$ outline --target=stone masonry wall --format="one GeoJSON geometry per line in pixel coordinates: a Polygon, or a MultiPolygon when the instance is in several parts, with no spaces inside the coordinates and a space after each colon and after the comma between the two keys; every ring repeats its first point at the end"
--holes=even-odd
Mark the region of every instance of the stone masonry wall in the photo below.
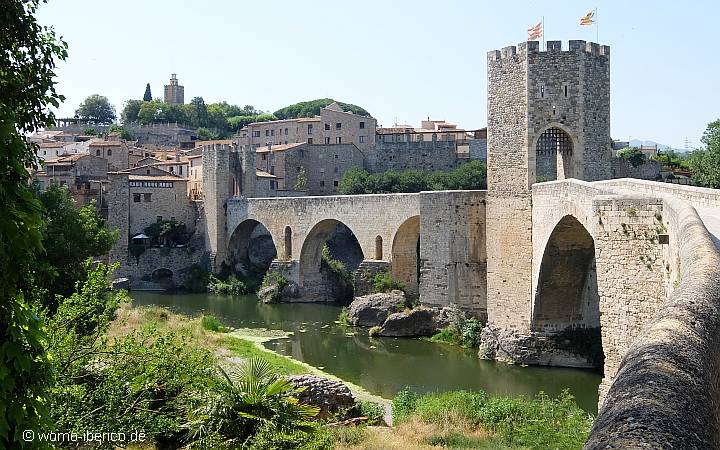
{"type": "MultiPolygon", "coordinates": [[[[677,198],[665,196],[663,208],[664,221],[669,224],[671,255],[675,252],[681,274],[677,285],[667,300],[626,352],[595,421],[585,448],[595,450],[610,448],[720,448],[720,354],[716,350],[720,335],[720,279],[717,273],[720,262],[720,256],[698,214],[690,204],[677,198]]],[[[664,184],[654,183],[659,191],[665,189],[664,184]]]]}
{"type": "Polygon", "coordinates": [[[593,211],[596,216],[597,226],[595,236],[598,289],[600,297],[601,326],[603,350],[605,354],[604,378],[600,388],[600,397],[602,401],[620,365],[620,361],[645,325],[649,322],[665,299],[663,249],[658,237],[662,229],[662,200],[656,198],[621,196],[598,196],[593,201],[593,211]]]}
{"type": "Polygon", "coordinates": [[[445,306],[456,304],[464,311],[483,320],[487,318],[487,292],[486,277],[487,263],[485,225],[485,191],[444,191],[420,194],[421,264],[420,299],[422,304],[430,306],[445,306]]]}
{"type": "Polygon", "coordinates": [[[486,235],[491,237],[487,242],[487,312],[489,321],[501,327],[530,330],[530,305],[532,282],[531,198],[529,188],[535,177],[529,166],[533,155],[528,154],[528,91],[527,52],[516,53],[516,47],[507,47],[500,51],[488,52],[488,157],[487,168],[488,178],[486,235]]]}
{"type": "Polygon", "coordinates": [[[384,142],[381,135],[377,142],[375,149],[367,152],[367,158],[365,162],[365,168],[371,173],[380,173],[389,170],[405,170],[412,169],[428,171],[445,170],[452,170],[464,161],[458,159],[456,151],[456,142],[445,140],[402,142],[384,142]]]}

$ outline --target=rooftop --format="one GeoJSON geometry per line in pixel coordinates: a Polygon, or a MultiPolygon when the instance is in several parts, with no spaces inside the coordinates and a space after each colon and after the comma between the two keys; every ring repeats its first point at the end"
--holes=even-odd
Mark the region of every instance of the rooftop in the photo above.
{"type": "Polygon", "coordinates": [[[280,178],[276,176],[265,171],[258,169],[256,169],[256,176],[259,178],[264,178],[277,179],[280,178]]]}
{"type": "Polygon", "coordinates": [[[129,175],[128,179],[132,181],[164,181],[183,182],[187,182],[187,179],[174,176],[163,176],[141,175],[129,175]]]}
{"type": "Polygon", "coordinates": [[[256,149],[256,153],[260,153],[281,152],[286,151],[294,148],[300,146],[305,145],[305,143],[288,143],[290,144],[285,144],[273,145],[269,147],[268,146],[258,147],[256,149]]]}

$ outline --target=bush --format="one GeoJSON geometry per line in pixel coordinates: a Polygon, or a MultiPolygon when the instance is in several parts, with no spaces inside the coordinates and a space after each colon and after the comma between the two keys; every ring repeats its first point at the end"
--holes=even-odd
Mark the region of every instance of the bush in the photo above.
{"type": "Polygon", "coordinates": [[[220,332],[224,333],[228,331],[227,327],[222,326],[216,317],[211,315],[204,315],[201,320],[201,324],[204,329],[210,331],[216,332],[220,332]]]}
{"type": "Polygon", "coordinates": [[[638,167],[646,162],[646,157],[639,148],[634,148],[627,147],[617,151],[617,157],[627,160],[633,167],[638,167]]]}
{"type": "Polygon", "coordinates": [[[350,323],[349,316],[349,312],[347,307],[343,307],[341,310],[340,314],[338,316],[338,322],[340,325],[347,326],[351,325],[350,323]]]}
{"type": "Polygon", "coordinates": [[[245,282],[232,275],[225,281],[221,280],[210,274],[207,289],[207,290],[212,293],[220,295],[245,295],[251,292],[245,282]]]}
{"type": "Polygon", "coordinates": [[[407,420],[416,410],[419,397],[418,395],[407,388],[403,388],[392,400],[393,424],[398,424],[407,420]]]}
{"type": "Polygon", "coordinates": [[[282,299],[282,292],[288,281],[283,275],[278,272],[272,271],[268,271],[264,277],[261,286],[260,291],[264,291],[261,300],[265,303],[279,303],[282,299]]]}
{"type": "Polygon", "coordinates": [[[372,402],[368,401],[360,401],[358,404],[358,411],[361,417],[368,417],[368,423],[372,425],[380,423],[383,421],[384,413],[385,412],[383,406],[377,403],[372,402]]]}
{"type": "Polygon", "coordinates": [[[284,428],[278,427],[271,423],[265,425],[251,438],[249,446],[247,448],[251,450],[267,450],[271,449],[275,450],[292,449],[315,450],[329,450],[334,448],[335,436],[328,429],[310,422],[302,425],[302,428],[284,428]]]}
{"type": "Polygon", "coordinates": [[[451,305],[449,317],[450,321],[449,325],[429,339],[433,342],[438,342],[457,345],[469,348],[473,348],[479,346],[480,342],[480,337],[483,327],[482,323],[478,320],[474,318],[467,318],[465,314],[455,305],[451,305]]]}
{"type": "Polygon", "coordinates": [[[405,291],[405,284],[397,280],[394,280],[390,271],[381,271],[377,272],[373,278],[373,288],[372,293],[378,293],[389,292],[393,290],[398,290],[405,291]]]}

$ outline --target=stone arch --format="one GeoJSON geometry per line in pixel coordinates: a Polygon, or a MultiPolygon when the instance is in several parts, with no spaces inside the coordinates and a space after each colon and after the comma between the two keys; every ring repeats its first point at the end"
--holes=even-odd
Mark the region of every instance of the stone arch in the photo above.
{"type": "Polygon", "coordinates": [[[547,332],[560,332],[567,329],[582,328],[597,328],[599,333],[600,321],[599,298],[595,262],[595,247],[593,238],[580,221],[572,215],[566,215],[555,226],[546,244],[541,263],[532,314],[532,327],[534,331],[547,332]]]}
{"type": "Polygon", "coordinates": [[[292,257],[292,229],[290,226],[286,226],[284,230],[284,259],[289,261],[292,257]]]}
{"type": "Polygon", "coordinates": [[[175,287],[174,274],[172,270],[167,268],[157,268],[150,274],[150,281],[159,285],[165,289],[171,289],[175,287]]]}
{"type": "MultiPolygon", "coordinates": [[[[314,297],[313,301],[333,301],[338,300],[329,283],[326,274],[321,271],[322,247],[337,235],[338,230],[343,230],[350,233],[350,239],[354,244],[353,251],[359,252],[359,260],[350,264],[344,261],[347,270],[353,272],[364,258],[363,252],[356,235],[345,223],[335,219],[323,219],[318,222],[310,229],[302,243],[299,260],[299,281],[302,288],[304,297],[314,297]]],[[[341,255],[331,255],[336,259],[343,260],[341,255]]]]}
{"type": "Polygon", "coordinates": [[[375,239],[375,260],[382,260],[383,256],[383,241],[382,236],[378,235],[375,239]]]}
{"type": "Polygon", "coordinates": [[[228,247],[228,261],[231,273],[243,276],[262,276],[268,269],[271,263],[277,256],[277,247],[273,236],[265,225],[255,219],[246,219],[237,226],[230,237],[228,247]]]}
{"type": "Polygon", "coordinates": [[[564,125],[557,122],[549,123],[533,140],[533,144],[531,148],[534,165],[535,180],[531,180],[531,183],[537,181],[552,181],[570,178],[575,178],[576,165],[575,161],[580,161],[580,149],[576,136],[564,125]]]}
{"type": "Polygon", "coordinates": [[[406,287],[407,294],[413,296],[419,295],[419,277],[420,241],[420,215],[410,217],[401,224],[394,236],[392,246],[392,277],[404,283],[406,287]]]}

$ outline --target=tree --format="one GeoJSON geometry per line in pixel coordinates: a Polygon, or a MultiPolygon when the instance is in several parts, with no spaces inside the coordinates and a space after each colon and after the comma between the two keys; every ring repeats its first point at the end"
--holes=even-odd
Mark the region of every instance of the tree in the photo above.
{"type": "Polygon", "coordinates": [[[696,185],[712,188],[720,188],[720,119],[708,124],[701,141],[705,146],[693,151],[688,158],[688,164],[692,172],[692,180],[696,185]]]}
{"type": "MultiPolygon", "coordinates": [[[[320,109],[329,105],[335,101],[332,99],[326,98],[292,104],[275,112],[274,115],[281,119],[286,119],[308,117],[312,117],[320,114],[320,109]]],[[[337,102],[342,108],[345,111],[364,116],[370,117],[370,114],[364,109],[356,105],[341,102],[337,102]]]]}
{"type": "Polygon", "coordinates": [[[305,190],[307,187],[307,179],[305,167],[301,166],[298,172],[294,186],[294,189],[300,191],[305,190]]]}
{"type": "Polygon", "coordinates": [[[617,157],[627,160],[633,167],[637,167],[645,163],[646,157],[639,148],[635,147],[627,147],[622,149],[617,152],[617,157]]]}
{"type": "Polygon", "coordinates": [[[75,113],[81,119],[98,123],[105,124],[112,123],[116,118],[115,108],[110,103],[107,97],[95,94],[86,98],[79,106],[75,113]]]}
{"type": "Polygon", "coordinates": [[[127,100],[121,113],[121,120],[123,124],[135,123],[139,121],[139,117],[138,117],[141,106],[144,102],[140,100],[127,100]]]}
{"type": "Polygon", "coordinates": [[[194,127],[207,127],[208,117],[208,112],[207,107],[202,97],[194,97],[188,106],[187,113],[190,120],[190,124],[194,127]]]}
{"type": "Polygon", "coordinates": [[[152,97],[151,88],[149,83],[147,83],[143,98],[143,101],[152,101],[152,97]]]}
{"type": "Polygon", "coordinates": [[[143,124],[150,124],[164,119],[161,113],[163,110],[164,104],[159,100],[152,100],[154,101],[145,102],[145,101],[141,103],[138,114],[138,121],[143,124]]]}
{"type": "Polygon", "coordinates": [[[37,146],[28,141],[27,136],[43,127],[54,125],[54,116],[48,106],[58,107],[64,98],[55,91],[54,71],[57,61],[67,58],[67,44],[57,37],[53,29],[39,25],[35,17],[40,0],[2,0],[2,31],[0,37],[0,106],[0,202],[2,209],[0,216],[0,292],[0,415],[0,448],[27,448],[36,444],[22,440],[22,430],[39,430],[48,424],[46,403],[48,383],[51,379],[50,367],[44,346],[45,334],[41,321],[28,305],[34,294],[32,287],[32,268],[36,258],[42,250],[41,237],[41,206],[30,187],[28,168],[37,168],[37,146]]]}
{"type": "Polygon", "coordinates": [[[115,124],[114,124],[109,127],[108,132],[111,133],[119,133],[120,138],[126,140],[132,140],[133,138],[129,131],[125,129],[125,128],[115,124]]]}
{"type": "Polygon", "coordinates": [[[52,304],[56,295],[69,296],[73,291],[76,283],[85,277],[84,262],[91,257],[99,257],[108,253],[118,236],[117,231],[111,232],[103,219],[99,216],[93,203],[77,208],[67,188],[51,186],[39,196],[44,208],[44,223],[42,228],[43,244],[45,251],[44,256],[37,261],[38,285],[47,293],[48,303],[52,304]]]}

